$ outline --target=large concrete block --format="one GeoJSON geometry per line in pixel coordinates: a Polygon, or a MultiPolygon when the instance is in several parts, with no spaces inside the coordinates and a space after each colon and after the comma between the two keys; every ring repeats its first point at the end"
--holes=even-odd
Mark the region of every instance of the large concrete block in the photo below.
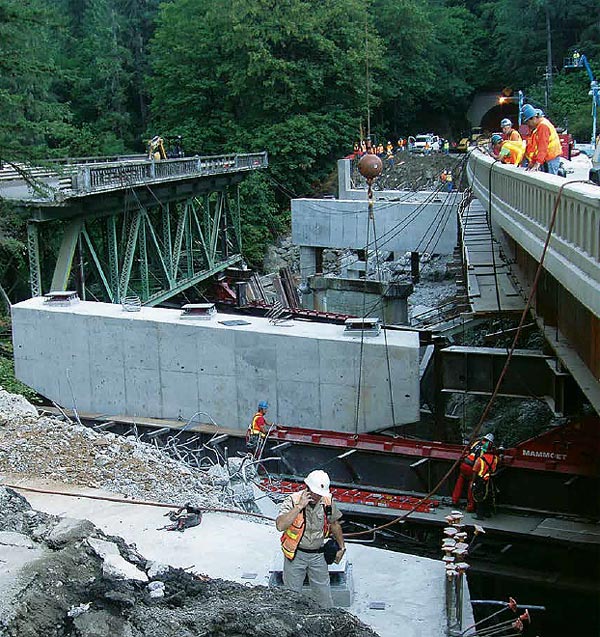
{"type": "MultiPolygon", "coordinates": [[[[135,408],[123,410],[128,404],[125,387],[125,379],[126,371],[125,367],[115,368],[90,366],[91,382],[91,400],[90,405],[86,407],[82,401],[78,401],[79,409],[83,411],[110,414],[142,415],[136,403],[135,408]]],[[[45,389],[40,389],[38,384],[33,386],[41,393],[53,399],[60,404],[70,404],[63,394],[54,395],[46,393],[45,389]]],[[[74,390],[76,397],[79,389],[75,384],[74,390]]]]}
{"type": "Polygon", "coordinates": [[[316,379],[312,382],[300,381],[278,381],[277,385],[278,405],[278,415],[283,422],[296,422],[297,426],[311,428],[321,428],[319,424],[321,422],[320,403],[320,385],[316,379]]]}
{"type": "Polygon", "coordinates": [[[190,326],[177,326],[164,324],[158,335],[158,342],[160,365],[162,371],[177,372],[181,372],[185,374],[194,374],[204,358],[198,351],[197,342],[197,330],[190,326]]]}
{"type": "Polygon", "coordinates": [[[359,431],[371,431],[392,424],[387,357],[390,361],[396,424],[417,421],[419,412],[418,335],[412,332],[388,332],[386,349],[383,335],[362,339],[344,334],[344,326],[290,321],[277,326],[262,318],[248,317],[249,325],[230,327],[220,323],[229,317],[221,314],[208,321],[185,321],[177,311],[147,308],[136,314],[124,313],[120,306],[82,301],[69,307],[49,308],[39,297],[16,305],[13,311],[13,334],[17,377],[54,401],[82,412],[195,420],[245,430],[260,400],[270,401],[270,419],[283,424],[354,432],[356,425],[355,413],[361,364],[359,431]]]}
{"type": "Polygon", "coordinates": [[[126,336],[123,340],[123,361],[126,368],[151,370],[158,374],[159,365],[158,328],[158,324],[148,321],[130,321],[126,336]]]}
{"type": "Polygon", "coordinates": [[[384,193],[377,193],[377,200],[374,204],[374,224],[367,224],[367,202],[353,199],[300,199],[292,200],[292,241],[299,246],[362,250],[368,245],[373,246],[376,237],[379,250],[385,250],[400,254],[418,249],[422,252],[451,255],[457,243],[456,211],[459,200],[455,194],[435,196],[431,192],[424,198],[412,193],[398,200],[399,193],[395,190],[395,197],[388,198],[384,193]]]}
{"type": "Polygon", "coordinates": [[[190,410],[198,411],[199,399],[199,387],[197,374],[193,371],[182,371],[184,370],[173,371],[166,369],[161,369],[162,403],[160,413],[160,417],[172,417],[184,419],[186,415],[188,420],[194,414],[184,414],[183,410],[187,405],[190,410]]]}

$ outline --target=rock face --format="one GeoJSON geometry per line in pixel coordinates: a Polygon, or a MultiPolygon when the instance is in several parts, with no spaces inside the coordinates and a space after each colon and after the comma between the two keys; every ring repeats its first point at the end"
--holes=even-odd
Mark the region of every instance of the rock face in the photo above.
{"type": "Polygon", "coordinates": [[[194,575],[182,570],[162,567],[147,561],[119,538],[106,536],[89,522],[67,520],[32,511],[25,499],[10,489],[0,488],[0,637],[173,637],[212,636],[311,637],[315,636],[366,637],[376,634],[352,616],[340,610],[319,610],[313,602],[289,592],[258,587],[251,589],[243,585],[194,575]]]}

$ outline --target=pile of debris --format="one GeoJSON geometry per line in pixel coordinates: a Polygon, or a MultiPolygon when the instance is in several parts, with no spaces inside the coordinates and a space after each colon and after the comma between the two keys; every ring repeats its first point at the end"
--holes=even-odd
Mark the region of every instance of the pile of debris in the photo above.
{"type": "Polygon", "coordinates": [[[199,470],[170,457],[162,450],[150,444],[139,441],[135,436],[123,437],[110,433],[97,432],[87,427],[49,416],[38,416],[36,409],[21,396],[11,394],[0,389],[0,473],[8,477],[46,480],[101,489],[137,499],[173,503],[188,502],[197,506],[214,506],[219,504],[222,487],[215,484],[211,473],[199,470]]]}
{"type": "Polygon", "coordinates": [[[0,637],[181,637],[197,635],[220,637],[234,636],[293,637],[325,636],[364,637],[376,635],[357,619],[342,610],[320,611],[307,599],[287,591],[262,587],[249,588],[240,584],[217,580],[146,560],[131,546],[118,537],[107,536],[86,520],[63,519],[32,510],[25,499],[12,490],[0,488],[0,637]]]}
{"type": "MultiPolygon", "coordinates": [[[[105,535],[89,521],[60,518],[32,510],[26,500],[10,488],[0,487],[0,637],[155,637],[263,635],[267,637],[320,635],[360,637],[376,634],[352,616],[341,610],[321,611],[307,599],[287,591],[258,587],[250,588],[148,561],[120,538],[105,535]]],[[[22,397],[0,390],[0,474],[4,478],[42,479],[108,490],[140,499],[193,504],[204,508],[222,505],[223,484],[231,485],[231,476],[220,464],[205,472],[169,457],[165,451],[134,439],[98,432],[77,424],[38,414],[35,408],[22,397]]]]}
{"type": "MultiPolygon", "coordinates": [[[[454,186],[462,191],[462,173],[467,155],[448,155],[441,153],[435,153],[427,156],[415,153],[405,152],[395,154],[393,162],[383,159],[383,171],[380,177],[374,181],[373,187],[375,191],[388,190],[406,190],[410,191],[429,190],[435,190],[443,186],[440,177],[444,170],[452,172],[454,186]]],[[[358,174],[357,161],[354,163],[352,177],[355,184],[363,184],[364,179],[358,174]]]]}

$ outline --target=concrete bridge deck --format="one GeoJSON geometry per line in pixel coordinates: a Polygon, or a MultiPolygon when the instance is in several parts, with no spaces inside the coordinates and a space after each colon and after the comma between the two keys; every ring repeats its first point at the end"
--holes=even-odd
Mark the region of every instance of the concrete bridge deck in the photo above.
{"type": "Polygon", "coordinates": [[[42,222],[65,214],[65,209],[79,208],[82,200],[88,199],[93,195],[114,195],[138,187],[152,187],[167,185],[172,189],[192,181],[202,180],[209,181],[216,178],[237,175],[268,166],[267,152],[249,154],[229,154],[154,161],[138,156],[127,156],[95,161],[88,157],[80,163],[56,162],[50,161],[45,165],[5,164],[0,173],[0,198],[11,200],[31,210],[31,218],[42,222]]]}
{"type": "Polygon", "coordinates": [[[469,156],[467,171],[469,182],[482,207],[486,210],[494,236],[510,259],[512,273],[516,275],[525,293],[529,295],[537,268],[547,243],[541,276],[535,291],[532,310],[537,321],[561,362],[573,376],[595,410],[600,414],[600,187],[576,178],[568,179],[542,173],[532,173],[516,167],[502,164],[476,149],[469,156]]]}

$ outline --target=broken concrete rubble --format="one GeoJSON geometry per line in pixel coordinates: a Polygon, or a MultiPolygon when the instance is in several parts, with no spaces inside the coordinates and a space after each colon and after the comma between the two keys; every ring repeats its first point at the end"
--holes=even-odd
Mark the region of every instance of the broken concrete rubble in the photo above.
{"type": "Polygon", "coordinates": [[[211,475],[172,458],[163,451],[134,437],[121,437],[111,433],[97,432],[87,427],[48,416],[38,416],[36,409],[23,398],[0,389],[0,473],[8,476],[57,481],[63,483],[97,488],[138,499],[178,504],[188,502],[197,506],[218,506],[223,488],[215,488],[211,475]]]}
{"type": "MultiPolygon", "coordinates": [[[[119,537],[107,536],[88,521],[49,515],[32,510],[26,499],[13,490],[0,487],[0,637],[172,637],[248,635],[309,637],[315,635],[358,637],[376,634],[354,617],[340,610],[321,611],[310,601],[289,592],[262,587],[248,588],[237,583],[211,579],[146,559],[119,537]]],[[[40,416],[28,402],[0,389],[0,477],[59,481],[84,487],[92,485],[142,499],[212,507],[222,504],[223,493],[231,488],[231,472],[245,480],[251,478],[255,467],[245,466],[241,459],[233,459],[229,471],[216,467],[211,472],[199,471],[169,457],[165,452],[132,438],[126,439],[47,416],[40,416]]],[[[234,502],[245,496],[240,492],[234,496],[234,502]]]]}
{"type": "Polygon", "coordinates": [[[340,610],[319,611],[312,602],[289,592],[258,587],[251,589],[236,583],[210,579],[147,561],[121,539],[107,536],[88,522],[66,521],[54,516],[32,511],[25,499],[10,489],[0,487],[0,637],[174,637],[248,635],[271,637],[291,636],[306,637],[314,635],[360,637],[376,634],[352,616],[340,610]],[[136,574],[136,579],[129,579],[129,573],[136,574]],[[18,559],[7,559],[11,555],[18,555],[18,559]],[[52,547],[47,541],[53,537],[52,547]]]}

